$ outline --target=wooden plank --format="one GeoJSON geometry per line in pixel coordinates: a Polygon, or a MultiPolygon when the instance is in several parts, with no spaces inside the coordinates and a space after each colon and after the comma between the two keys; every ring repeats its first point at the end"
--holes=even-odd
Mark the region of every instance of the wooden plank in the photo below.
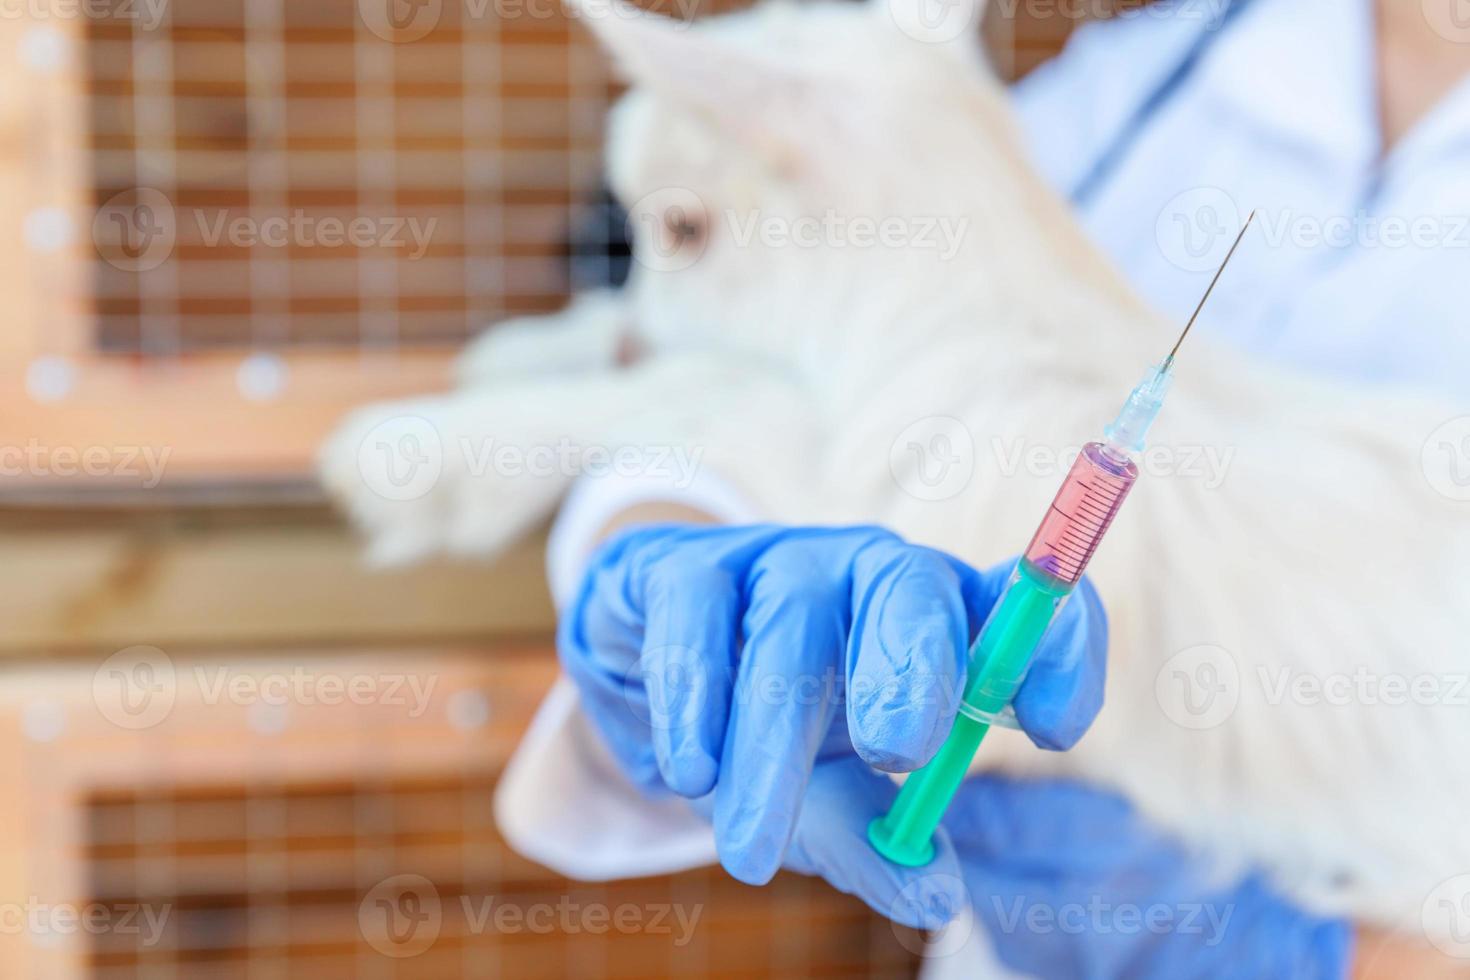
{"type": "Polygon", "coordinates": [[[120,725],[100,712],[93,680],[97,658],[15,669],[0,693],[0,726],[26,733],[9,741],[17,765],[0,769],[0,783],[24,818],[13,841],[26,858],[0,878],[0,894],[49,903],[144,905],[169,917],[151,943],[139,931],[60,935],[44,945],[21,936],[11,976],[133,977],[139,969],[212,977],[214,968],[271,961],[292,976],[322,977],[321,963],[335,960],[334,976],[379,975],[387,964],[364,940],[360,903],[374,882],[396,873],[423,875],[450,911],[435,942],[399,976],[462,976],[468,962],[494,966],[493,975],[561,975],[555,964],[596,963],[597,975],[625,978],[690,975],[718,965],[720,976],[800,975],[819,968],[825,976],[911,976],[914,963],[899,943],[914,939],[818,880],[785,874],[759,890],[736,882],[717,868],[615,883],[570,882],[510,851],[495,828],[491,801],[495,778],[556,670],[549,646],[492,644],[476,648],[399,647],[373,652],[310,650],[246,652],[225,659],[176,650],[167,668],[174,682],[167,712],[143,727],[120,725]],[[265,680],[290,669],[307,678],[411,676],[437,682],[426,710],[413,717],[388,701],[326,704],[293,697],[274,725],[262,726],[249,696],[219,700],[193,679],[197,671],[224,667],[235,677],[265,680]],[[511,906],[697,904],[699,922],[679,949],[666,934],[621,931],[590,936],[582,929],[481,928],[456,910],[491,897],[511,906]],[[46,704],[45,725],[28,706],[46,704]],[[454,710],[468,698],[479,710],[454,710]]]}
{"type": "Polygon", "coordinates": [[[161,646],[277,646],[296,643],[359,644],[458,640],[499,635],[547,635],[554,623],[542,565],[543,536],[532,537],[492,564],[439,562],[406,570],[379,572],[363,567],[358,539],[322,508],[223,510],[199,509],[132,515],[6,511],[0,525],[0,547],[8,557],[0,574],[0,656],[23,657],[74,649],[118,649],[140,642],[161,646]]]}
{"type": "Polygon", "coordinates": [[[74,386],[58,401],[37,401],[26,388],[27,361],[0,360],[0,400],[7,408],[0,416],[0,446],[91,448],[149,447],[170,452],[166,478],[203,475],[310,474],[318,445],[351,407],[373,400],[418,395],[448,387],[452,351],[444,350],[386,350],[348,355],[338,352],[301,352],[281,356],[286,385],[276,401],[248,401],[236,383],[245,352],[191,355],[142,365],[129,358],[96,358],[76,364],[74,386]]]}
{"type": "Polygon", "coordinates": [[[91,313],[85,288],[86,269],[75,260],[75,242],[85,235],[90,220],[85,129],[88,113],[83,91],[84,58],[77,56],[83,45],[85,17],[47,17],[37,22],[24,15],[0,17],[0,63],[6,66],[5,84],[0,86],[0,139],[25,148],[24,157],[0,166],[0,248],[9,260],[0,265],[0,294],[5,297],[4,329],[0,329],[0,356],[28,354],[57,347],[74,349],[84,336],[91,313]]]}

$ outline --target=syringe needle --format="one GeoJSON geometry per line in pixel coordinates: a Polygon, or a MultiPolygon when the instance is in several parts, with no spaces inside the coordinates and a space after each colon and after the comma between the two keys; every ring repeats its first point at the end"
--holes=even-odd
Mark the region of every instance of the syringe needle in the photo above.
{"type": "Polygon", "coordinates": [[[1175,357],[1222,275],[1258,212],[1253,210],[1242,228],[1178,339],[1161,366],[1160,374],[1166,373],[1171,367],[1175,357]]]}

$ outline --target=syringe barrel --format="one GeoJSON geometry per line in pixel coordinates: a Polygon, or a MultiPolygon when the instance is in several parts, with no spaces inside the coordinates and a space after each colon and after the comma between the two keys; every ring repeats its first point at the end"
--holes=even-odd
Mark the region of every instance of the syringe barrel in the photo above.
{"type": "Polygon", "coordinates": [[[1138,468],[1126,454],[1101,442],[1092,442],[1083,447],[1026,550],[1023,558],[1055,578],[1073,585],[1078,582],[1138,475],[1138,468]]]}
{"type": "Polygon", "coordinates": [[[953,729],[933,759],[907,778],[891,810],[869,827],[869,840],[882,855],[906,867],[927,864],[933,853],[931,838],[991,724],[1010,722],[1009,704],[1021,685],[1040,641],[1071,593],[1137,477],[1137,468],[1126,455],[1100,443],[1089,443],[1079,455],[1012,576],[971,647],[965,691],[953,729]]]}
{"type": "Polygon", "coordinates": [[[1012,725],[1013,718],[1008,708],[1026,675],[1032,656],[1049,626],[1061,609],[1074,586],[1042,571],[1024,557],[1016,568],[1000,598],[992,609],[970,650],[966,684],[959,708],[960,712],[976,721],[1012,725]]]}
{"type": "Polygon", "coordinates": [[[1041,522],[1000,600],[996,604],[971,649],[966,687],[959,710],[975,720],[1015,727],[1009,704],[1024,681],[1034,650],[1082,575],[1139,474],[1136,466],[1127,456],[1096,441],[1084,447],[1068,473],[1041,522]]]}

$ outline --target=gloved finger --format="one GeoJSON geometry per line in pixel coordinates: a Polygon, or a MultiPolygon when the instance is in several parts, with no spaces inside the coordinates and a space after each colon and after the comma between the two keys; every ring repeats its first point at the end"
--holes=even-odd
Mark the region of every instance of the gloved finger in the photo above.
{"type": "Polygon", "coordinates": [[[562,636],[572,644],[562,651],[564,664],[570,673],[602,676],[619,683],[629,665],[636,661],[641,647],[644,617],[641,599],[630,588],[630,572],[634,557],[650,538],[645,534],[626,534],[613,539],[594,553],[575,596],[560,619],[562,636]]]}
{"type": "Polygon", "coordinates": [[[652,746],[663,781],[676,793],[691,798],[709,793],[715,785],[725,736],[739,636],[740,584],[720,563],[693,562],[669,556],[649,571],[644,587],[647,617],[640,668],[648,704],[652,746]]]}
{"type": "Polygon", "coordinates": [[[1014,562],[1007,562],[981,570],[975,569],[957,558],[940,552],[941,556],[958,578],[967,616],[966,639],[968,656],[968,646],[977,636],[1009,580],[1015,566],[1014,562]]]}
{"type": "Polygon", "coordinates": [[[895,538],[881,538],[861,549],[852,563],[852,625],[846,657],[847,717],[854,748],[871,766],[888,771],[909,771],[920,767],[934,754],[951,728],[959,700],[967,646],[969,619],[958,574],[949,559],[935,551],[908,545],[895,538]]]}
{"type": "Polygon", "coordinates": [[[836,675],[847,630],[845,575],[830,568],[820,552],[805,550],[799,541],[762,555],[752,568],[743,628],[745,638],[715,796],[715,839],[722,863],[733,876],[752,884],[766,883],[779,869],[797,817],[809,773],[838,708],[836,675]]]}
{"type": "Polygon", "coordinates": [[[924,929],[940,929],[969,902],[955,846],[942,828],[935,835],[935,858],[922,868],[905,868],[884,859],[873,849],[866,836],[869,823],[887,811],[898,791],[890,778],[875,773],[857,758],[821,761],[813,770],[785,866],[800,873],[822,877],[838,890],[859,897],[879,913],[903,925],[924,929]]]}
{"type": "MultiPolygon", "coordinates": [[[[622,769],[634,783],[651,792],[665,789],[664,768],[654,742],[655,718],[668,713],[652,699],[644,677],[646,665],[640,659],[644,650],[648,599],[646,586],[654,569],[673,556],[683,556],[686,567],[701,566],[722,569],[737,579],[743,564],[780,530],[773,527],[754,527],[716,534],[709,529],[689,525],[665,524],[627,529],[602,545],[593,556],[577,594],[558,624],[557,649],[563,667],[576,685],[585,711],[622,769]]],[[[678,671],[656,661],[651,667],[657,677],[669,681],[678,671]]],[[[657,684],[653,696],[663,698],[666,692],[657,684]]]]}
{"type": "Polygon", "coordinates": [[[1106,670],[1107,622],[1100,598],[1091,583],[1083,578],[1036,650],[1027,674],[1012,704],[1019,724],[1039,748],[1061,750],[1073,747],[1094,721],[1103,703],[1106,670]]]}
{"type": "Polygon", "coordinates": [[[1120,866],[1133,866],[1159,850],[1158,835],[1141,820],[1129,802],[1114,792],[1071,780],[1015,778],[993,774],[977,774],[965,779],[946,812],[942,823],[956,846],[978,873],[1003,877],[1014,874],[1047,875],[1059,871],[1069,875],[1095,875],[1120,866]]]}
{"type": "Polygon", "coordinates": [[[641,654],[648,604],[648,584],[657,569],[674,560],[684,569],[709,568],[722,570],[738,581],[748,562],[782,532],[776,526],[754,526],[736,529],[713,529],[697,525],[657,524],[628,529],[611,538],[593,554],[578,592],[562,617],[564,623],[570,620],[569,639],[575,640],[567,670],[598,674],[619,685],[641,654]]]}
{"type": "Polygon", "coordinates": [[[628,537],[612,542],[595,556],[574,599],[560,619],[557,631],[557,651],[562,667],[577,688],[584,711],[625,774],[646,792],[662,789],[663,781],[651,742],[648,723],[650,708],[644,686],[635,674],[643,638],[643,612],[627,589],[626,553],[628,537]]]}

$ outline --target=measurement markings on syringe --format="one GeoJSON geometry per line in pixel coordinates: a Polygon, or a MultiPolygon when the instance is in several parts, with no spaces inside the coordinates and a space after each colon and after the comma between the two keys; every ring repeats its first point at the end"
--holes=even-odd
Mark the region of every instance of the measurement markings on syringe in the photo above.
{"type": "Polygon", "coordinates": [[[1115,515],[1123,490],[1104,481],[1101,486],[1093,480],[1087,480],[1082,486],[1083,496],[1074,503],[1073,514],[1062,511],[1054,499],[1050,509],[1065,520],[1060,538],[1045,541],[1045,545],[1051,550],[1060,567],[1054,570],[1070,580],[1087,564],[1115,515]],[[1086,528],[1083,534],[1078,528],[1086,528]]]}

